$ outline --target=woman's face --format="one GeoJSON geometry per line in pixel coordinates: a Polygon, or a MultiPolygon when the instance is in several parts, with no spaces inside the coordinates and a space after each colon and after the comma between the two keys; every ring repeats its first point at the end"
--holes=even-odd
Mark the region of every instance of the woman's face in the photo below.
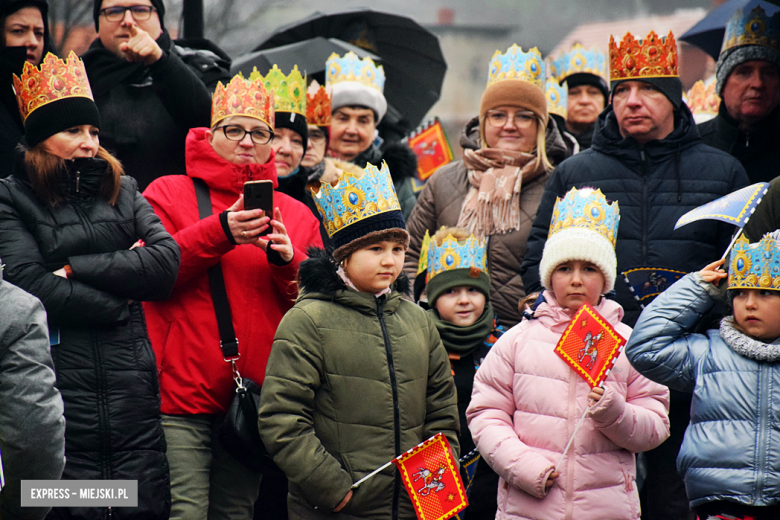
{"type": "Polygon", "coordinates": [[[506,105],[498,107],[487,112],[484,123],[485,143],[488,147],[508,151],[531,152],[536,147],[538,119],[532,112],[519,107],[506,105]]]}
{"type": "Polygon", "coordinates": [[[45,149],[50,153],[63,159],[70,160],[77,158],[92,158],[97,154],[99,147],[98,128],[91,125],[79,125],[67,129],[51,136],[43,142],[45,149]]]}
{"type": "Polygon", "coordinates": [[[292,174],[299,166],[304,153],[303,140],[302,136],[293,130],[286,128],[277,128],[275,135],[271,145],[275,153],[275,163],[278,177],[286,177],[292,174]]]}
{"type": "Polygon", "coordinates": [[[270,138],[274,135],[267,124],[255,118],[244,116],[234,116],[225,119],[214,128],[206,132],[206,136],[214,151],[221,157],[230,163],[238,165],[255,164],[264,164],[269,160],[271,152],[270,138]]]}
{"type": "Polygon", "coordinates": [[[308,146],[302,161],[301,160],[301,165],[305,167],[310,167],[319,164],[324,158],[326,149],[327,135],[323,129],[315,125],[308,125],[308,146]]]}
{"type": "Polygon", "coordinates": [[[4,35],[4,45],[7,47],[25,47],[27,51],[26,60],[36,66],[40,64],[42,58],[44,43],[44,24],[40,10],[35,7],[25,7],[7,16],[4,21],[3,33],[4,35]]]}

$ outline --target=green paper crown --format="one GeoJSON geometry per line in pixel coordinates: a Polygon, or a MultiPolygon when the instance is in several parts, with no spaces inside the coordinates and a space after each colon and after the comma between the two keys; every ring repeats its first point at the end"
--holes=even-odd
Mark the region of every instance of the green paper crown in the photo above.
{"type": "Polygon", "coordinates": [[[261,79],[266,90],[274,92],[274,108],[276,112],[291,112],[300,114],[306,117],[306,81],[299,71],[296,64],[289,75],[285,76],[275,63],[272,68],[264,78],[255,67],[249,78],[250,80],[261,79]]]}

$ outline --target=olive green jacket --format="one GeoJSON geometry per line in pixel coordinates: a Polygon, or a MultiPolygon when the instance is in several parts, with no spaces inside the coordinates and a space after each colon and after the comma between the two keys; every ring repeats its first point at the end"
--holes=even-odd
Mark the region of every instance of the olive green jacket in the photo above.
{"type": "MultiPolygon", "coordinates": [[[[337,274],[334,259],[321,253],[300,264],[301,296],[279,325],[272,348],[262,392],[259,419],[261,435],[270,454],[289,479],[290,518],[318,518],[332,511],[344,498],[354,482],[438,432],[445,433],[457,457],[458,420],[455,390],[446,353],[435,326],[423,310],[403,298],[398,289],[408,290],[408,281],[403,277],[396,282],[395,290],[378,298],[346,287],[337,274]]],[[[356,489],[352,499],[339,514],[328,516],[335,519],[370,518],[416,518],[395,466],[391,466],[356,489]]]]}

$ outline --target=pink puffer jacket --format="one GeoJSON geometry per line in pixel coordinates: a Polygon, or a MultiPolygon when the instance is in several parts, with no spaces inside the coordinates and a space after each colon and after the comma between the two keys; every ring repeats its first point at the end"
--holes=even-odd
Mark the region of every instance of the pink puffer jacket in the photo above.
{"type": "MultiPolygon", "coordinates": [[[[500,477],[497,519],[569,520],[635,520],[641,517],[635,479],[635,453],[655,448],[669,436],[668,408],[669,396],[668,389],[645,378],[632,368],[624,354],[620,355],[607,379],[604,396],[591,410],[561,466],[556,468],[560,475],[546,492],[544,484],[553,470],[588,402],[589,385],[553,351],[571,317],[557,303],[551,292],[544,292],[545,301],[536,309],[536,319],[523,321],[500,338],[476,374],[471,402],[467,411],[469,426],[479,451],[500,477]]],[[[618,303],[604,298],[596,308],[627,340],[632,329],[619,321],[624,313],[618,303]]]]}

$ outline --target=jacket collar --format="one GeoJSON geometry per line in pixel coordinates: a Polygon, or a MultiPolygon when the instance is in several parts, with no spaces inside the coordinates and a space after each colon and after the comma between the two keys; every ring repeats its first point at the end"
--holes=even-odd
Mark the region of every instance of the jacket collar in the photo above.
{"type": "MultiPolygon", "coordinates": [[[[544,291],[543,295],[545,300],[534,311],[534,318],[539,320],[541,324],[555,333],[563,333],[565,329],[571,321],[574,312],[563,308],[559,305],[555,297],[551,291],[544,291]]],[[[618,324],[622,320],[624,313],[623,308],[616,301],[603,297],[598,305],[594,307],[596,311],[610,323],[614,326],[618,324]]]]}
{"type": "Polygon", "coordinates": [[[733,154],[737,148],[741,149],[737,155],[742,156],[751,155],[762,151],[770,144],[776,142],[777,135],[780,130],[780,107],[776,107],[767,117],[758,124],[754,130],[747,132],[738,128],[738,122],[730,116],[723,102],[721,101],[718,116],[714,119],[716,147],[733,154]]]}
{"type": "Polygon", "coordinates": [[[212,189],[231,192],[238,194],[243,193],[243,184],[248,181],[255,180],[272,180],[274,189],[278,188],[278,184],[273,149],[268,160],[265,164],[235,165],[220,157],[213,149],[206,137],[207,128],[192,128],[186,138],[185,151],[187,174],[191,177],[203,179],[212,189]]]}

